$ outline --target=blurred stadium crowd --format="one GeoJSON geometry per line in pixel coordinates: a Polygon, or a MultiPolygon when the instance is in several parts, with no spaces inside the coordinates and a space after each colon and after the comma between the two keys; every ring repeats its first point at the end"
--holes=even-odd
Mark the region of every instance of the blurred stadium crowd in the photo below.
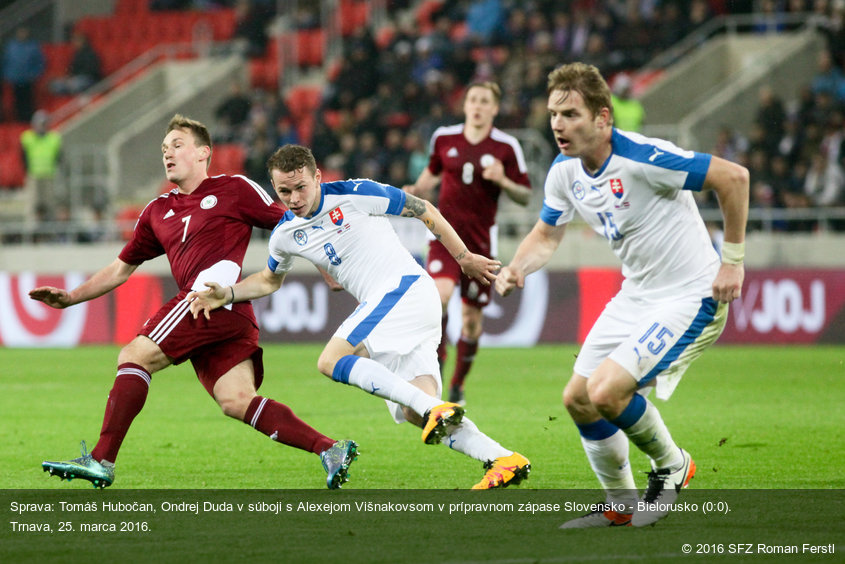
{"type": "MultiPolygon", "coordinates": [[[[302,143],[311,146],[327,180],[364,176],[398,186],[414,181],[427,162],[427,143],[436,126],[461,122],[463,88],[473,80],[496,80],[503,88],[503,98],[496,124],[501,129],[533,129],[552,147],[546,108],[546,73],[563,62],[578,60],[597,65],[616,87],[659,54],[717,15],[753,14],[752,32],[777,33],[787,29],[781,18],[789,14],[806,14],[825,35],[827,48],[819,58],[816,76],[797,99],[785,99],[766,86],[759,91],[759,108],[752,128],[740,131],[725,123],[716,146],[698,148],[746,165],[752,173],[752,208],[807,208],[845,205],[845,0],[529,0],[465,0],[446,2],[435,0],[387,0],[387,21],[376,30],[367,25],[353,26],[343,37],[343,54],[314,87],[300,89],[297,99],[280,92],[274,80],[262,80],[261,73],[252,72],[250,84],[233,84],[228,97],[217,107],[211,128],[217,144],[241,147],[240,171],[270,188],[264,165],[271,151],[283,143],[302,143]]],[[[278,15],[275,0],[144,0],[146,10],[232,12],[231,39],[243,42],[245,56],[258,61],[273,47],[268,26],[278,15]]],[[[300,2],[292,23],[300,30],[320,27],[319,2],[300,2]]],[[[811,231],[819,227],[817,220],[775,222],[770,228],[783,231],[811,231]]],[[[701,206],[715,206],[713,199],[702,199],[701,206]]],[[[844,224],[833,222],[833,229],[845,230],[844,224]]]]}

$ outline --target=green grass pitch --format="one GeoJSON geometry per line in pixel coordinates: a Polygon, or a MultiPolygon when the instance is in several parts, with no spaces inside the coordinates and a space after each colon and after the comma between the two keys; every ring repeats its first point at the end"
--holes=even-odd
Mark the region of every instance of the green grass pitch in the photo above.
{"type": "MultiPolygon", "coordinates": [[[[470,495],[464,492],[484,474],[480,463],[441,446],[422,445],[417,428],[393,423],[382,401],[359,390],[330,381],[315,371],[319,345],[273,345],[265,347],[266,377],[259,393],[291,406],[297,415],[329,436],[357,440],[361,456],[351,467],[350,480],[339,493],[325,491],[325,476],[317,456],[277,444],[240,422],[224,417],[194,376],[189,363],[154,374],[150,394],[121,449],[114,486],[99,493],[83,481],[63,482],[40,471],[41,460],[76,458],[81,438],[93,449],[116,366],[118,347],[82,347],[68,350],[0,349],[0,442],[3,446],[3,510],[8,511],[13,490],[39,490],[25,495],[38,497],[59,489],[75,501],[144,496],[139,490],[201,490],[214,500],[224,489],[235,497],[266,490],[293,491],[315,501],[402,499],[547,503],[551,491],[564,500],[566,490],[583,501],[601,501],[598,485],[560,399],[578,347],[544,346],[522,349],[481,349],[467,384],[468,416],[498,442],[527,456],[533,464],[530,479],[517,488],[470,495]]],[[[841,524],[845,511],[842,492],[845,488],[845,409],[845,347],[715,347],[691,366],[669,403],[654,399],[677,443],[692,453],[699,467],[687,495],[702,502],[693,491],[723,491],[742,497],[747,490],[783,490],[770,507],[746,507],[753,520],[744,538],[737,522],[709,519],[703,528],[700,514],[674,514],[648,531],[558,531],[556,525],[573,515],[556,512],[530,516],[482,511],[468,515],[358,514],[353,518],[298,513],[294,528],[301,543],[284,545],[289,561],[312,561],[309,542],[319,544],[330,526],[356,548],[346,561],[563,562],[588,561],[609,534],[626,541],[608,557],[611,561],[675,560],[683,561],[744,560],[741,556],[717,553],[682,555],[680,543],[729,543],[824,542],[826,530],[840,557],[845,548],[841,524]],[[446,539],[454,527],[473,529],[458,552],[446,539]],[[783,523],[784,514],[806,524],[804,529],[783,523]]],[[[0,520],[0,539],[13,541],[0,548],[22,561],[60,561],[70,545],[33,542],[41,533],[14,533],[0,520]]],[[[227,538],[228,527],[209,517],[195,519],[190,540],[156,523],[166,541],[160,553],[146,553],[138,559],[179,560],[186,545],[204,536],[227,538]]],[[[632,447],[631,462],[640,487],[644,486],[648,460],[632,447]]],[[[243,549],[260,561],[278,550],[254,541],[243,549]]],[[[789,557],[758,553],[746,557],[756,562],[789,557]]],[[[125,533],[129,545],[144,535],[125,533]]],[[[62,538],[86,539],[82,532],[62,538]]],[[[748,506],[759,504],[752,492],[748,506]]]]}

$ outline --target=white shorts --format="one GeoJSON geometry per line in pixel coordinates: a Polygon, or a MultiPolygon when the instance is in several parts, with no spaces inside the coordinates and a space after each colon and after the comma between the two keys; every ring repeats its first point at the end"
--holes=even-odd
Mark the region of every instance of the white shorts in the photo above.
{"type": "Polygon", "coordinates": [[[670,397],[690,363],[701,355],[706,348],[718,339],[727,321],[728,305],[700,295],[673,297],[671,301],[658,302],[635,299],[620,292],[607,305],[587,336],[575,363],[574,372],[588,378],[606,358],[610,358],[628,371],[637,382],[639,389],[656,383],[657,398],[665,400],[670,397]]]}
{"type": "MultiPolygon", "coordinates": [[[[345,339],[354,346],[363,343],[371,359],[381,364],[408,382],[421,375],[432,375],[437,387],[437,398],[442,394],[442,384],[436,350],[441,338],[441,306],[438,292],[432,279],[426,275],[403,277],[396,287],[383,294],[362,302],[334,333],[334,337],[345,339]]],[[[400,404],[386,400],[390,412],[397,423],[406,421],[400,404]]]]}

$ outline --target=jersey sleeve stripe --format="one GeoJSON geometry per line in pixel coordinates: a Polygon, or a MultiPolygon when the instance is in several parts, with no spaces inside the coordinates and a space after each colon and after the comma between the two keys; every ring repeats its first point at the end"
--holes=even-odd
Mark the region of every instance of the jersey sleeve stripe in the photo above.
{"type": "Polygon", "coordinates": [[[540,219],[544,222],[552,226],[556,226],[559,219],[562,214],[562,211],[554,209],[549,206],[544,202],[540,214],[540,219]]]}
{"type": "Polygon", "coordinates": [[[234,175],[235,177],[240,178],[244,180],[255,190],[268,206],[273,204],[273,200],[267,193],[259,184],[245,176],[241,175],[234,175]]]}
{"type": "Polygon", "coordinates": [[[385,214],[400,216],[404,208],[406,202],[407,196],[405,192],[395,187],[390,187],[388,191],[389,199],[389,204],[385,214]]]}
{"type": "Polygon", "coordinates": [[[679,171],[688,173],[682,189],[698,191],[702,189],[704,181],[711,159],[711,155],[690,151],[674,152],[663,146],[658,146],[651,143],[641,143],[622,134],[614,128],[612,137],[614,154],[633,161],[669,170],[679,171]]]}
{"type": "Polygon", "coordinates": [[[509,145],[514,152],[520,172],[525,173],[527,170],[527,166],[521,145],[515,137],[496,128],[491,131],[491,138],[506,144],[509,145]]]}

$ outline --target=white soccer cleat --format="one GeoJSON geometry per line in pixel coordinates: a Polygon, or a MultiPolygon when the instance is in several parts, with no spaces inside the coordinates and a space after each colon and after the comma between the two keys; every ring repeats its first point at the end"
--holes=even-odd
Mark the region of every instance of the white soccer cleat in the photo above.
{"type": "Polygon", "coordinates": [[[681,489],[687,487],[696,470],[695,463],[686,451],[680,449],[684,461],[679,468],[673,471],[670,467],[654,470],[648,473],[648,487],[637,507],[632,518],[632,526],[637,527],[651,525],[663,518],[671,511],[681,489]]]}

